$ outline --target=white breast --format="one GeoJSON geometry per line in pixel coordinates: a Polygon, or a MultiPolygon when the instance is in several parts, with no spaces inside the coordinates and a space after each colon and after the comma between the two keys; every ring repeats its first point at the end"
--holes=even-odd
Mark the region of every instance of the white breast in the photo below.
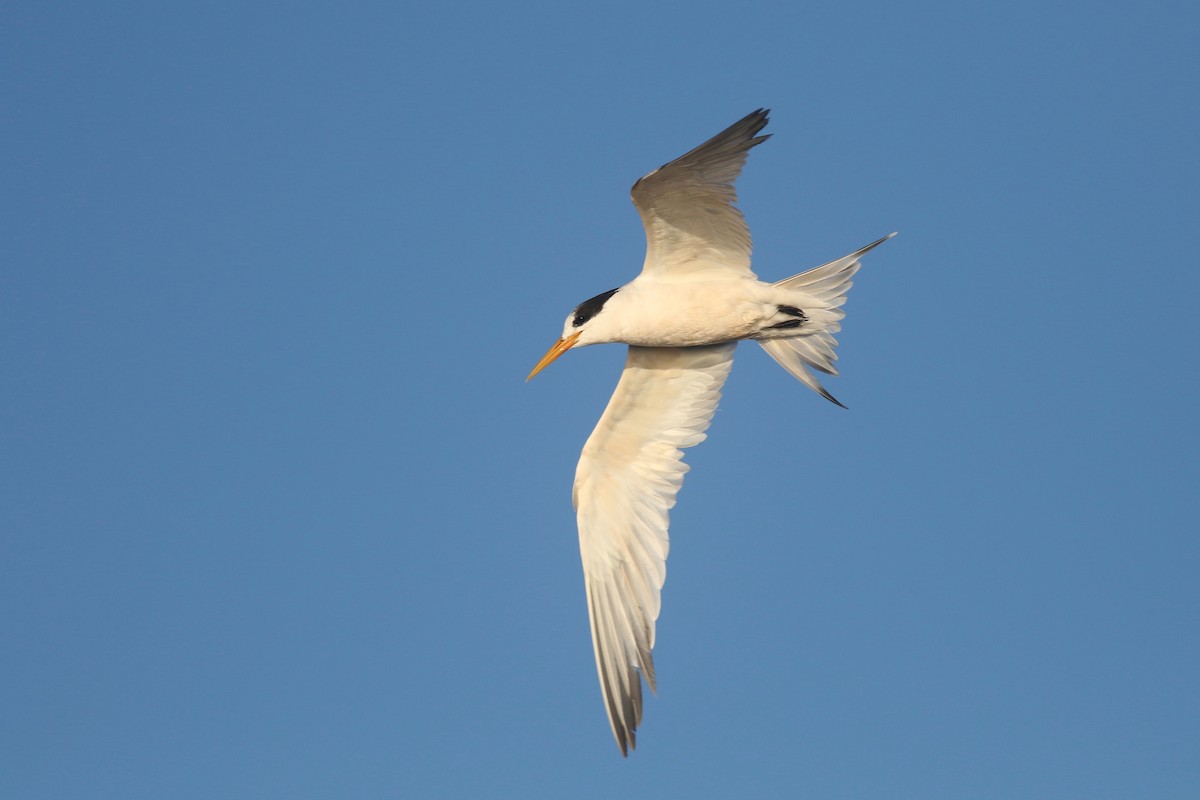
{"type": "Polygon", "coordinates": [[[775,311],[775,307],[763,302],[759,282],[752,279],[736,279],[710,282],[670,283],[636,280],[621,289],[611,300],[607,311],[616,335],[611,340],[638,346],[659,347],[677,347],[715,344],[747,338],[760,330],[763,324],[775,311]]]}

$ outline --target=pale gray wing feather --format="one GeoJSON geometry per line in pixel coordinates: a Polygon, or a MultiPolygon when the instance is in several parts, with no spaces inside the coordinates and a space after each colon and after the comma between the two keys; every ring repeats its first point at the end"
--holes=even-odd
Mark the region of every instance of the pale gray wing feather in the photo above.
{"type": "Polygon", "coordinates": [[[668,531],[669,514],[688,467],[682,461],[682,450],[703,441],[731,366],[735,343],[689,348],[630,347],[624,372],[605,411],[583,449],[576,473],[574,496],[595,658],[605,705],[616,741],[624,754],[636,744],[636,730],[642,718],[642,678],[654,690],[655,682],[652,651],[669,546],[668,531]]]}
{"type": "Polygon", "coordinates": [[[768,122],[767,110],[759,109],[693,150],[643,177],[632,187],[631,196],[644,224],[647,240],[647,251],[642,278],[669,281],[683,281],[755,276],[750,269],[751,237],[742,213],[734,206],[737,199],[734,183],[743,169],[749,150],[770,137],[757,135],[768,122]]]}

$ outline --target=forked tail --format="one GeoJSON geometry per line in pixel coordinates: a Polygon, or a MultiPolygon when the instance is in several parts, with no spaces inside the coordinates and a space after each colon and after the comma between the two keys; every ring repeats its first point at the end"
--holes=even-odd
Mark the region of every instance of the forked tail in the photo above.
{"type": "Polygon", "coordinates": [[[844,257],[778,282],[774,286],[806,294],[813,301],[804,307],[807,323],[797,329],[799,335],[793,337],[766,339],[759,342],[768,354],[796,378],[830,401],[844,408],[846,407],[827,391],[807,367],[832,375],[838,374],[835,364],[837,343],[834,334],[840,331],[840,321],[845,315],[841,308],[852,285],[852,278],[859,268],[861,256],[897,234],[892,233],[844,257]]]}

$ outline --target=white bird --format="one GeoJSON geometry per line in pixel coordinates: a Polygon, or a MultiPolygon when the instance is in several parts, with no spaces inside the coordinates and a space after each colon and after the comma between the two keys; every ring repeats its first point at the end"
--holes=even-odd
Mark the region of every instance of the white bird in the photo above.
{"type": "Polygon", "coordinates": [[[636,745],[636,730],[643,716],[642,679],[655,690],[652,651],[668,552],[668,517],[687,469],[681,451],[704,440],[739,340],[755,339],[788,373],[839,406],[808,368],[835,375],[836,339],[844,301],[861,256],[895,233],[837,260],[774,284],[759,281],[750,268],[751,240],[745,220],[736,206],[735,182],[751,149],[770,137],[758,135],[768,121],[768,111],[760,108],[693,150],[636,181],[630,194],[646,229],[647,252],[641,273],[632,282],[582,302],[566,319],[562,335],[530,373],[529,380],[569,349],[601,343],[629,344],[626,366],[611,400],[584,448],[577,468],[573,494],[596,665],[610,725],[623,756],[636,745]]]}

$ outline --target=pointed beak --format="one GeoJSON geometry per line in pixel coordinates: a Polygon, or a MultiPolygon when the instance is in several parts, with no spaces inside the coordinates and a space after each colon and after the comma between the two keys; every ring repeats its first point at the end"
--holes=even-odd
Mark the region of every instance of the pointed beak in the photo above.
{"type": "Polygon", "coordinates": [[[568,336],[557,341],[546,354],[538,363],[527,377],[526,382],[530,380],[545,368],[573,346],[579,337],[581,332],[575,332],[568,336]]]}

